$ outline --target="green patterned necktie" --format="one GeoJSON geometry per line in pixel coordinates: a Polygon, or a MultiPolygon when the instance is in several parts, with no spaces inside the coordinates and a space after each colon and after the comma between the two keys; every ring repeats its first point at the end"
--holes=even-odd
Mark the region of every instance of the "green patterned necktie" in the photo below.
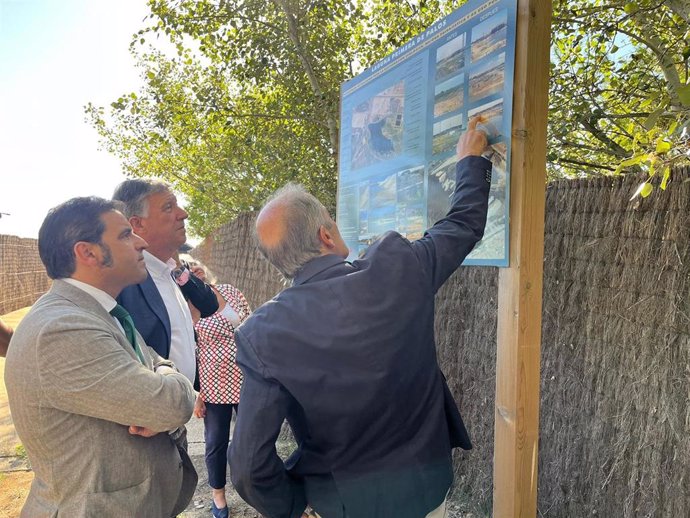
{"type": "Polygon", "coordinates": [[[134,349],[137,356],[141,363],[145,365],[145,361],[141,350],[137,342],[134,323],[130,315],[125,308],[118,304],[109,313],[118,320],[122,326],[125,332],[125,335],[134,349]]]}

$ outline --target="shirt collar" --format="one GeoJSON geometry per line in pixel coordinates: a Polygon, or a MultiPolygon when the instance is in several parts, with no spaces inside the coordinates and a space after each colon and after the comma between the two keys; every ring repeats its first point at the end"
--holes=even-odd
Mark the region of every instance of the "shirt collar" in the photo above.
{"type": "Polygon", "coordinates": [[[116,300],[104,291],[91,285],[72,278],[63,278],[62,280],[69,284],[78,288],[90,295],[100,303],[107,312],[110,312],[117,304],[116,300]]]}
{"type": "Polygon", "coordinates": [[[309,261],[298,271],[293,280],[293,286],[304,284],[322,272],[332,267],[347,262],[341,257],[334,254],[328,254],[319,256],[309,261]]]}
{"type": "Polygon", "coordinates": [[[165,263],[144,249],[143,254],[146,266],[150,273],[159,277],[168,276],[176,268],[176,264],[175,260],[171,258],[165,263]]]}

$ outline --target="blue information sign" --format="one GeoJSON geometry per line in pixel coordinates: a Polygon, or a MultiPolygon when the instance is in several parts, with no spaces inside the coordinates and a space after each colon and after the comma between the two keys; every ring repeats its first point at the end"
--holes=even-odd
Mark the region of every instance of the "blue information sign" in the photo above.
{"type": "Polygon", "coordinates": [[[337,221],[353,259],[386,230],[396,230],[411,240],[421,238],[425,229],[446,214],[455,184],[455,146],[469,119],[482,114],[484,122],[478,126],[486,131],[495,152],[492,159],[494,167],[489,204],[489,214],[484,238],[462,264],[508,266],[508,230],[510,147],[516,15],[516,0],[492,0],[481,2],[472,0],[356,77],[341,86],[341,119],[337,221]]]}

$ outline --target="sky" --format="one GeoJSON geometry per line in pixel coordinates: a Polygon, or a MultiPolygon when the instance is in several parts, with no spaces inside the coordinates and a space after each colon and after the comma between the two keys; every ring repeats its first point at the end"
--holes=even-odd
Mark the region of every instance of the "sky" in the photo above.
{"type": "Polygon", "coordinates": [[[109,199],[117,184],[125,179],[118,160],[104,150],[99,150],[98,134],[85,120],[83,107],[89,102],[106,107],[121,95],[138,89],[141,82],[128,48],[132,35],[146,24],[143,20],[147,13],[146,0],[0,0],[0,188],[0,212],[4,213],[0,219],[0,234],[36,238],[41,224],[49,209],[74,196],[96,195],[109,199]]]}

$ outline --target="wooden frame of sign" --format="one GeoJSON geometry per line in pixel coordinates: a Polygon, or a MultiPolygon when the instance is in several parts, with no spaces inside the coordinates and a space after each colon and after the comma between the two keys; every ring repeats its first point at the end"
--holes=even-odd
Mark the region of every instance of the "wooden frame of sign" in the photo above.
{"type": "Polygon", "coordinates": [[[498,518],[535,518],[536,512],[540,386],[540,363],[544,222],[547,112],[551,10],[551,0],[518,0],[512,129],[512,145],[510,199],[510,266],[499,270],[495,420],[493,517],[498,518]]]}

